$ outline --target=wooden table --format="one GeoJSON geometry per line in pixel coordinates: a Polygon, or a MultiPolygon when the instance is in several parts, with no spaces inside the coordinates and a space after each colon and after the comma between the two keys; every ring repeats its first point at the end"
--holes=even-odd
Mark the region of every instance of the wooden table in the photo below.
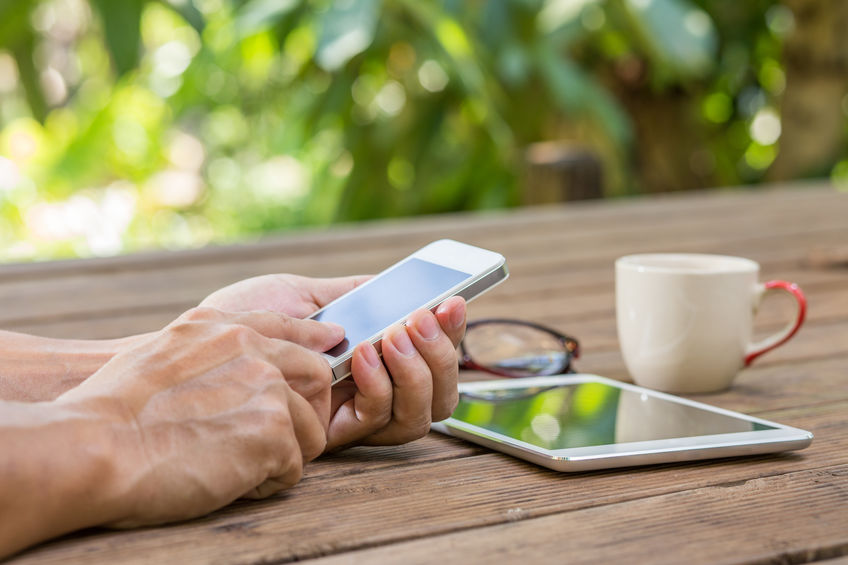
{"type": "MultiPolygon", "coordinates": [[[[534,562],[765,562],[798,563],[848,555],[848,194],[823,185],[796,185],[754,190],[726,191],[576,204],[475,215],[451,215],[286,234],[251,245],[78,261],[0,267],[0,327],[52,336],[95,337],[117,336],[161,327],[213,289],[248,276],[279,271],[321,276],[377,271],[434,238],[451,237],[504,252],[512,272],[511,280],[471,305],[470,317],[511,316],[547,323],[580,338],[584,351],[579,370],[627,379],[618,349],[614,322],[613,259],[632,252],[677,250],[742,255],[761,262],[763,279],[781,278],[799,282],[810,301],[808,322],[794,340],[742,373],[731,390],[697,399],[813,431],[816,438],[808,450],[790,454],[568,475],[560,474],[437,433],[402,447],[352,449],[311,463],[301,484],[282,495],[260,502],[240,501],[206,518],[167,527],[124,532],[94,531],[76,534],[25,552],[12,563],[273,563],[310,559],[323,563],[534,562]]],[[[777,299],[764,305],[756,323],[760,331],[774,331],[788,318],[791,306],[777,299]]]]}

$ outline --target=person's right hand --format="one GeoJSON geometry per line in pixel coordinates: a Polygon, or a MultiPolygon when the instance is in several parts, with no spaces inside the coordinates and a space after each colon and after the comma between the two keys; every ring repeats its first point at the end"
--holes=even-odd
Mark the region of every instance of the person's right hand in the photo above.
{"type": "Polygon", "coordinates": [[[108,526],[127,527],[185,519],[205,514],[242,496],[263,497],[295,484],[302,475],[303,464],[319,455],[325,447],[330,405],[331,368],[317,351],[325,351],[343,339],[343,330],[337,326],[268,312],[226,313],[210,308],[195,308],[133,348],[114,357],[84,383],[56,399],[83,414],[99,414],[112,431],[115,468],[103,485],[113,502],[108,526]]]}

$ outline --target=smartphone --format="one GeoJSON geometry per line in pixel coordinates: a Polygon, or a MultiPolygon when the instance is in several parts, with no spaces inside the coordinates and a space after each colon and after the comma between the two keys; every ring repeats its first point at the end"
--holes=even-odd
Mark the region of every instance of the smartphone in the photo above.
{"type": "Polygon", "coordinates": [[[459,384],[460,401],[452,417],[430,425],[436,431],[461,438],[558,471],[577,472],[620,467],[762,454],[801,449],[809,446],[813,438],[810,432],[671,395],[593,375],[574,374],[493,381],[464,382],[459,384]]]}
{"type": "Polygon", "coordinates": [[[432,310],[451,296],[461,296],[468,302],[508,278],[508,271],[504,257],[497,253],[453,240],[444,239],[430,243],[314,313],[310,318],[320,321],[336,323],[344,327],[346,334],[342,342],[324,354],[332,366],[334,383],[350,375],[351,358],[356,345],[364,341],[372,342],[379,353],[383,332],[393,324],[404,323],[410,314],[421,307],[432,310]]]}

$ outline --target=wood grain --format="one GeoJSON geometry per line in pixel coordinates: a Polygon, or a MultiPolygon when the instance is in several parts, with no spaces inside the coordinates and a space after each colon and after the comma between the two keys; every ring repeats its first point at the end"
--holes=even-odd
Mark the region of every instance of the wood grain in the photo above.
{"type": "Polygon", "coordinates": [[[414,537],[429,536],[615,503],[806,470],[824,470],[848,464],[848,435],[841,433],[848,422],[848,402],[824,406],[767,413],[763,416],[812,431],[817,436],[812,446],[799,454],[747,458],[570,475],[555,473],[504,455],[494,453],[348,475],[328,475],[305,480],[285,495],[263,502],[240,502],[207,518],[165,528],[119,533],[102,533],[89,537],[55,542],[34,550],[12,563],[63,563],[84,557],[87,563],[136,563],[165,560],[193,563],[224,562],[231,563],[278,562],[396,542],[414,537]],[[204,541],[200,545],[185,543],[192,539],[204,541]]]}
{"type": "MultiPolygon", "coordinates": [[[[489,565],[494,557],[500,562],[553,563],[612,563],[625,561],[635,563],[756,563],[769,562],[798,563],[847,554],[845,527],[848,522],[848,465],[831,468],[750,479],[592,507],[531,520],[508,521],[496,526],[423,539],[320,560],[315,563],[396,563],[413,564],[438,562],[489,565]]],[[[520,515],[522,509],[517,507],[512,515],[520,515]]]]}

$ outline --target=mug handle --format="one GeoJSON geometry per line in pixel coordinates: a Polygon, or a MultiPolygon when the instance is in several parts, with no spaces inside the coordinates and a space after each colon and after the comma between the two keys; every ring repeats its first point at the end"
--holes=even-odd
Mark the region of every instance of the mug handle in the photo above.
{"type": "Polygon", "coordinates": [[[807,306],[806,298],[797,284],[779,280],[774,280],[758,285],[755,304],[758,304],[765,294],[774,291],[782,291],[787,292],[795,298],[797,305],[795,319],[780,331],[775,334],[749,346],[744,361],[744,366],[749,366],[756,358],[788,341],[798,330],[805,319],[807,306]]]}

